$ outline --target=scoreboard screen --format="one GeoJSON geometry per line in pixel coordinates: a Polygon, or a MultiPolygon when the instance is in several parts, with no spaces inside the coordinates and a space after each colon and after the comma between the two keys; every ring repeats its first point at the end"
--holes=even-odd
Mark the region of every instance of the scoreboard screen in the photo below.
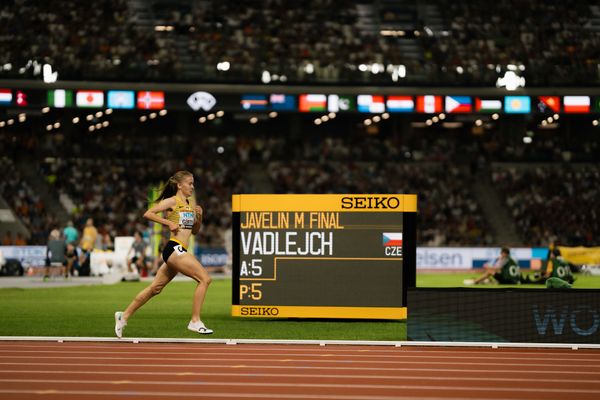
{"type": "Polygon", "coordinates": [[[417,196],[397,194],[313,195],[252,195],[240,194],[232,197],[233,229],[232,315],[242,317],[297,318],[406,319],[406,288],[415,286],[416,266],[416,224],[417,196]]]}

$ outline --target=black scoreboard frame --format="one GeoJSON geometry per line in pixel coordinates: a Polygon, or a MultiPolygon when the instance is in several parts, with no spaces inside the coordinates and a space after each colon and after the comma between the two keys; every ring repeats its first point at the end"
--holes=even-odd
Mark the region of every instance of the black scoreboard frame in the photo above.
{"type": "MultiPolygon", "coordinates": [[[[390,319],[397,320],[407,318],[407,289],[416,287],[416,230],[417,196],[413,194],[322,194],[318,195],[302,194],[237,194],[232,196],[232,316],[239,317],[296,318],[390,319]],[[400,258],[369,258],[373,262],[378,263],[399,261],[392,266],[402,269],[394,272],[401,275],[401,282],[396,286],[390,287],[386,285],[388,291],[393,291],[394,304],[387,304],[380,306],[372,304],[353,304],[349,305],[327,304],[312,304],[308,306],[304,304],[267,304],[254,302],[242,298],[243,294],[247,294],[248,286],[244,281],[273,281],[278,279],[268,278],[249,278],[240,276],[242,258],[241,249],[242,223],[250,217],[242,218],[242,213],[266,214],[265,218],[274,213],[337,213],[338,218],[345,213],[362,213],[366,216],[378,217],[378,221],[401,217],[402,227],[401,243],[402,254],[400,258]]],[[[376,235],[386,230],[385,225],[374,228],[371,233],[376,235]]],[[[274,261],[273,273],[276,274],[276,261],[274,261]]],[[[289,259],[302,257],[282,257],[289,259]]]]}

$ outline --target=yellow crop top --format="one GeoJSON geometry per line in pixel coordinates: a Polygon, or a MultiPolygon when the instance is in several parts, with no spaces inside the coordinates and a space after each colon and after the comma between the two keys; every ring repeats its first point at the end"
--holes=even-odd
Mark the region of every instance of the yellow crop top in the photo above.
{"type": "Polygon", "coordinates": [[[175,196],[176,204],[172,210],[168,211],[166,219],[167,219],[178,224],[180,228],[185,229],[192,229],[195,221],[195,211],[194,209],[195,203],[192,197],[189,199],[189,203],[185,200],[181,200],[179,197],[175,196]]]}

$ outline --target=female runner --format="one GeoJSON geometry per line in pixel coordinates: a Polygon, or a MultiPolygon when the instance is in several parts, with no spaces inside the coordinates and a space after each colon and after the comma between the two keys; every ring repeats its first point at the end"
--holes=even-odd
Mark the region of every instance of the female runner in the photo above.
{"type": "Polygon", "coordinates": [[[202,334],[210,334],[214,331],[205,326],[200,317],[203,303],[211,279],[206,270],[194,256],[186,251],[191,234],[197,234],[200,228],[202,220],[202,208],[195,204],[193,196],[194,192],[194,178],[191,172],[185,171],[178,171],[168,181],[158,198],[158,203],[153,206],[145,212],[144,217],[149,220],[167,226],[171,233],[170,238],[162,253],[163,263],[159,269],[151,285],[140,292],[123,312],[115,312],[115,333],[120,339],[130,317],[151,298],[159,294],[166,285],[180,272],[194,279],[197,283],[194,294],[191,320],[188,325],[189,330],[202,334]],[[166,212],[166,218],[159,216],[161,212],[166,212]]]}

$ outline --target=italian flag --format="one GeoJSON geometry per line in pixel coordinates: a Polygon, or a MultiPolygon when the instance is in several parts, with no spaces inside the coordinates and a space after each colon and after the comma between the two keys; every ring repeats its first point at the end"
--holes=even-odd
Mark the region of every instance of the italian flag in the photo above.
{"type": "Polygon", "coordinates": [[[52,107],[60,108],[69,107],[73,105],[73,92],[70,90],[56,89],[58,90],[52,90],[48,91],[48,105],[52,107]]]}
{"type": "Polygon", "coordinates": [[[103,91],[78,91],[76,95],[76,103],[78,107],[87,107],[98,108],[104,106],[104,95],[103,91]]]}

